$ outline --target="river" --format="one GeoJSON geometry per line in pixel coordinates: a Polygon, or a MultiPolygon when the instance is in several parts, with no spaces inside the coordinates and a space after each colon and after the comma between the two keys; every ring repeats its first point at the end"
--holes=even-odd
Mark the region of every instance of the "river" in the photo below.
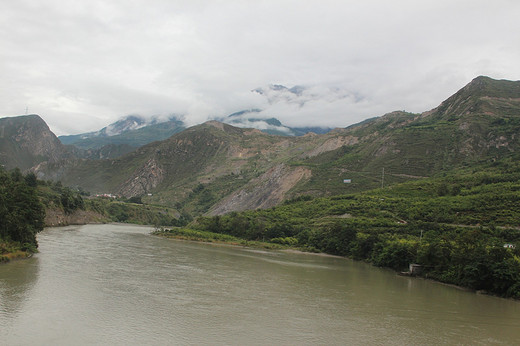
{"type": "Polygon", "coordinates": [[[156,237],[149,234],[151,228],[129,225],[89,225],[46,229],[38,235],[40,253],[27,260],[16,261],[0,266],[0,343],[7,345],[304,345],[520,345],[520,302],[477,294],[426,280],[398,276],[394,272],[342,258],[178,241],[156,237]]]}

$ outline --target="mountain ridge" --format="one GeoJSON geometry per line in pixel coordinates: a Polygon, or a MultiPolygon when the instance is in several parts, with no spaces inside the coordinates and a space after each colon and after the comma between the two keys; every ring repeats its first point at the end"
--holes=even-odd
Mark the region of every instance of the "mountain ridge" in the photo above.
{"type": "MultiPolygon", "coordinates": [[[[76,153],[81,157],[94,159],[99,158],[114,158],[130,152],[134,149],[152,142],[166,139],[173,135],[186,129],[186,125],[179,117],[173,116],[164,121],[154,117],[150,120],[142,116],[131,115],[123,118],[97,131],[73,135],[64,135],[58,137],[63,144],[71,145],[81,150],[76,153]]],[[[327,127],[289,127],[282,124],[276,117],[266,118],[260,117],[255,113],[260,113],[261,109],[249,109],[233,113],[225,117],[213,119],[214,120],[242,128],[255,128],[269,134],[288,136],[302,136],[309,132],[321,134],[329,132],[331,129],[327,127]]]]}
{"type": "Polygon", "coordinates": [[[285,200],[304,195],[325,196],[349,193],[431,176],[482,161],[505,157],[520,150],[520,107],[520,82],[497,81],[483,77],[478,77],[432,110],[421,113],[393,112],[344,128],[335,129],[325,134],[290,137],[270,135],[254,129],[238,128],[215,120],[191,127],[164,140],[150,143],[120,157],[94,161],[66,156],[61,160],[48,160],[33,168],[40,178],[62,180],[66,185],[79,187],[94,193],[113,193],[128,197],[141,196],[146,203],[172,206],[195,215],[204,213],[213,214],[274,206],[285,200]],[[350,180],[349,184],[342,183],[346,179],[350,180]]]}

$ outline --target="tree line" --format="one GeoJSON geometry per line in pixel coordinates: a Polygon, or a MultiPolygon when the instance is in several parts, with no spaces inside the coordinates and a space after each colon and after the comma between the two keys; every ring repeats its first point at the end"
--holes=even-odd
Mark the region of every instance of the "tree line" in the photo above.
{"type": "Polygon", "coordinates": [[[24,176],[19,169],[8,172],[1,168],[0,171],[0,240],[4,241],[18,243],[22,251],[35,251],[37,245],[36,234],[44,228],[45,209],[39,198],[37,191],[37,186],[38,182],[35,175],[32,172],[24,176]]]}

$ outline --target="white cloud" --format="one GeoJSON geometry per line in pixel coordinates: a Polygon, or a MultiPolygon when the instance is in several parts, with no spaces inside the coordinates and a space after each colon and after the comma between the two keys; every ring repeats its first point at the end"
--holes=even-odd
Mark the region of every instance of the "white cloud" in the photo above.
{"type": "Polygon", "coordinates": [[[127,114],[157,115],[184,114],[188,123],[193,124],[248,108],[263,108],[266,116],[275,116],[288,125],[346,126],[358,121],[398,109],[419,112],[431,109],[478,75],[520,80],[520,47],[517,42],[517,19],[520,14],[520,3],[514,0],[478,1],[387,1],[379,0],[357,1],[311,0],[307,1],[273,0],[258,2],[225,0],[221,1],[176,1],[160,0],[110,1],[94,0],[1,1],[0,4],[0,108],[0,116],[23,114],[27,105],[30,112],[40,114],[57,134],[76,133],[96,130],[127,114]],[[270,84],[305,85],[314,93],[307,95],[303,106],[298,106],[289,100],[268,103],[266,99],[249,91],[270,84]]]}

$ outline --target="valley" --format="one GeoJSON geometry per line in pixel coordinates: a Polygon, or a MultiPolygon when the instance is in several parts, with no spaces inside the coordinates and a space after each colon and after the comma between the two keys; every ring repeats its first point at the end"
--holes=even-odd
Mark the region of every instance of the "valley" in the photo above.
{"type": "MultiPolygon", "coordinates": [[[[5,169],[18,168],[39,178],[39,191],[54,190],[41,200],[53,207],[56,222],[71,223],[57,211],[66,209],[62,196],[78,196],[77,212],[84,215],[82,222],[133,222],[168,227],[167,235],[182,237],[204,234],[206,238],[230,237],[346,256],[402,271],[410,262],[424,265],[423,276],[507,297],[520,297],[520,223],[520,166],[520,82],[478,77],[433,109],[422,113],[393,112],[344,128],[298,136],[273,135],[256,129],[237,127],[214,120],[185,129],[177,122],[174,135],[131,148],[123,155],[86,155],[84,150],[101,150],[101,143],[96,147],[63,145],[38,115],[0,119],[1,137],[0,158],[5,169]],[[96,195],[116,196],[113,200],[99,199],[96,195]]],[[[116,131],[109,127],[90,135],[117,151],[122,137],[131,138],[136,132],[152,134],[158,124],[140,125],[136,119],[127,118],[129,130],[116,131]]]]}

